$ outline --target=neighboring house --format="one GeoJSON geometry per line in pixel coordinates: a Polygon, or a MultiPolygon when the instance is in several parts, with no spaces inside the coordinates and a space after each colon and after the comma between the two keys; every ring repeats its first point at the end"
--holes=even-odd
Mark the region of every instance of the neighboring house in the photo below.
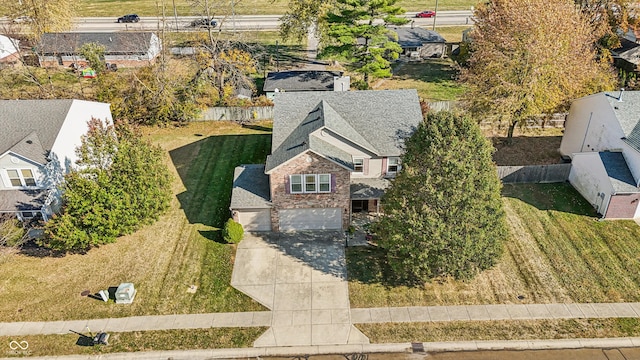
{"type": "Polygon", "coordinates": [[[81,144],[81,136],[87,133],[88,126],[87,122],[93,117],[112,123],[110,104],[78,100],[0,100],[0,123],[2,127],[0,134],[0,213],[15,213],[21,220],[41,216],[46,220],[59,206],[59,194],[56,187],[77,160],[75,149],[81,144]]]}
{"type": "Polygon", "coordinates": [[[2,35],[0,35],[0,64],[10,64],[18,62],[20,57],[19,52],[19,40],[15,39],[2,35]]]}
{"type": "Polygon", "coordinates": [[[437,32],[416,27],[387,27],[389,29],[397,34],[397,42],[402,47],[404,56],[414,59],[441,58],[446,54],[446,40],[439,34],[437,32]]]}
{"type": "Polygon", "coordinates": [[[280,92],[319,91],[350,91],[350,77],[344,76],[342,71],[299,70],[292,71],[269,72],[264,84],[263,89],[269,99],[273,99],[275,93],[280,92]]]}
{"type": "Polygon", "coordinates": [[[602,92],[575,100],[572,104],[565,125],[565,130],[560,149],[562,156],[571,158],[572,164],[569,181],[594,207],[605,219],[628,219],[640,216],[640,190],[639,186],[640,180],[640,91],[620,92],[602,92]]]}
{"type": "Polygon", "coordinates": [[[640,44],[624,37],[620,39],[621,46],[618,48],[612,50],[612,54],[614,59],[614,64],[615,66],[628,72],[640,72],[640,44]]]}
{"type": "Polygon", "coordinates": [[[266,165],[246,165],[236,168],[231,203],[232,216],[248,230],[265,230],[280,231],[326,229],[344,230],[348,228],[352,211],[378,212],[380,199],[392,178],[400,171],[404,140],[412,134],[423,119],[416,90],[387,90],[378,91],[320,92],[278,93],[274,99],[274,117],[271,155],[267,157],[266,165]]]}
{"type": "Polygon", "coordinates": [[[144,66],[154,62],[161,50],[161,44],[159,39],[153,32],[115,32],[111,33],[44,33],[36,49],[41,67],[47,67],[62,66],[67,67],[74,65],[86,66],[87,62],[80,53],[81,46],[88,43],[96,43],[105,46],[104,60],[106,63],[124,67],[144,66]]]}

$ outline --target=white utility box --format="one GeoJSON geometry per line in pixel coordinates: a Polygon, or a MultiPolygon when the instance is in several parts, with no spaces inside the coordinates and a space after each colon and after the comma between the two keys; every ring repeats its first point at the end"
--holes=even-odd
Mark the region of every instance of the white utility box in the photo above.
{"type": "Polygon", "coordinates": [[[118,287],[115,293],[115,302],[118,304],[128,304],[132,303],[136,295],[136,291],[133,283],[121,283],[118,287]]]}

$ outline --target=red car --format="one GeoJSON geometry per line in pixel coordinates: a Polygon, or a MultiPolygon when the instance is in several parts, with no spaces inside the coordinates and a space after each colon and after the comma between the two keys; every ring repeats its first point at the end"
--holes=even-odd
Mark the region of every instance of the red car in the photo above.
{"type": "Polygon", "coordinates": [[[423,11],[416,14],[415,17],[420,18],[430,18],[435,16],[436,15],[435,11],[427,10],[425,11],[423,11]]]}

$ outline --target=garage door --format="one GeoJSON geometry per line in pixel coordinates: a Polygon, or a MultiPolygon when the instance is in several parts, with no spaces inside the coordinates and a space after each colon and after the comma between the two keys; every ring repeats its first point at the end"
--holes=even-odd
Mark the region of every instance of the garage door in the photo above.
{"type": "Polygon", "coordinates": [[[341,208],[314,208],[312,209],[288,209],[279,211],[279,225],[280,231],[305,230],[336,229],[342,229],[341,208]]]}
{"type": "Polygon", "coordinates": [[[271,231],[271,224],[270,209],[261,209],[257,210],[250,210],[238,211],[238,219],[240,224],[242,224],[245,231],[271,231]]]}

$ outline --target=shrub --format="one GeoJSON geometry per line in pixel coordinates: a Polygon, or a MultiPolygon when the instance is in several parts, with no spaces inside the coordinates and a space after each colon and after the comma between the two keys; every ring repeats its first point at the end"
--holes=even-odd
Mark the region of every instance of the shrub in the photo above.
{"type": "Polygon", "coordinates": [[[236,222],[231,218],[225,223],[223,231],[223,236],[225,241],[229,243],[233,243],[237,244],[243,239],[244,231],[242,225],[236,222]]]}

